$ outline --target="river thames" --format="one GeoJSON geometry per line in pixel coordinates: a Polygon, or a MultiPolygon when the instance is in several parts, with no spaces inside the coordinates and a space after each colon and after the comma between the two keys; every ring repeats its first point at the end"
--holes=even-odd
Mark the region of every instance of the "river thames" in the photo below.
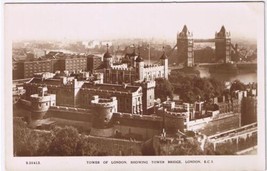
{"type": "Polygon", "coordinates": [[[208,68],[201,67],[198,69],[200,72],[200,77],[202,78],[206,77],[211,78],[215,78],[222,81],[229,81],[231,82],[235,80],[238,80],[246,84],[254,82],[257,82],[257,74],[256,72],[252,73],[246,73],[232,74],[214,73],[214,74],[209,72],[208,68]]]}

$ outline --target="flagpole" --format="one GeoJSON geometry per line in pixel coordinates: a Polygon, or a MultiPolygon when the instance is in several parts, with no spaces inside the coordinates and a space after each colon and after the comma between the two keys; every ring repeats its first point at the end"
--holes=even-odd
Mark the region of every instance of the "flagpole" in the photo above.
{"type": "Polygon", "coordinates": [[[149,57],[149,66],[150,64],[150,42],[149,42],[148,46],[149,50],[148,48],[149,52],[148,50],[149,53],[148,55],[149,57]]]}

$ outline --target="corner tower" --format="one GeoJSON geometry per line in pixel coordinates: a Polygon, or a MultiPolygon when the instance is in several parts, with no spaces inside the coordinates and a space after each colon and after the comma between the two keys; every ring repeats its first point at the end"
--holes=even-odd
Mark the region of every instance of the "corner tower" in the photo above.
{"type": "Polygon", "coordinates": [[[188,30],[186,25],[185,24],[182,30],[177,36],[177,48],[178,60],[185,62],[186,66],[189,67],[193,67],[194,65],[194,59],[193,42],[193,34],[190,32],[188,30]]]}
{"type": "Polygon", "coordinates": [[[90,134],[94,136],[111,137],[113,134],[113,126],[111,122],[111,121],[113,114],[113,113],[117,112],[117,101],[116,97],[112,97],[108,99],[100,98],[97,95],[92,97],[94,98],[91,100],[91,104],[93,111],[93,115],[92,128],[90,134]]]}
{"type": "Polygon", "coordinates": [[[48,94],[47,91],[47,87],[38,87],[38,94],[34,94],[30,96],[31,106],[31,122],[35,122],[34,121],[43,119],[43,118],[49,109],[50,106],[55,106],[56,104],[56,95],[54,94],[48,94]]]}
{"type": "Polygon", "coordinates": [[[136,62],[136,66],[137,80],[143,81],[144,79],[144,61],[142,57],[140,55],[140,48],[137,49],[139,49],[138,56],[135,61],[136,62]]]}
{"type": "Polygon", "coordinates": [[[163,53],[160,59],[161,65],[165,66],[164,67],[164,72],[163,75],[164,73],[164,78],[167,79],[168,79],[168,59],[165,53],[165,49],[163,45],[163,53]]]}
{"type": "Polygon", "coordinates": [[[111,67],[113,62],[112,61],[112,57],[110,53],[109,52],[109,46],[107,43],[106,47],[107,45],[107,50],[103,57],[104,65],[105,68],[110,68],[111,67]]]}
{"type": "Polygon", "coordinates": [[[226,32],[226,30],[224,26],[222,26],[220,31],[215,33],[215,54],[216,60],[217,62],[223,59],[224,63],[228,63],[231,59],[230,54],[231,49],[231,45],[230,32],[226,32]]]}

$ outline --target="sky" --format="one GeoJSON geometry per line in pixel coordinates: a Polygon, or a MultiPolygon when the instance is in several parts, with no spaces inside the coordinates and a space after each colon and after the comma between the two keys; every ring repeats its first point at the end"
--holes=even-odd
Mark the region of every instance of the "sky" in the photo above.
{"type": "Polygon", "coordinates": [[[193,32],[194,38],[213,38],[217,30],[218,32],[223,24],[228,32],[230,31],[232,37],[245,37],[251,39],[256,39],[257,35],[257,26],[262,14],[263,3],[170,3],[147,3],[137,4],[139,3],[117,4],[111,4],[5,4],[4,11],[5,34],[9,34],[13,40],[23,40],[70,39],[93,40],[127,38],[159,38],[172,40],[174,41],[178,32],[182,30],[183,25],[187,25],[189,31],[193,32]]]}

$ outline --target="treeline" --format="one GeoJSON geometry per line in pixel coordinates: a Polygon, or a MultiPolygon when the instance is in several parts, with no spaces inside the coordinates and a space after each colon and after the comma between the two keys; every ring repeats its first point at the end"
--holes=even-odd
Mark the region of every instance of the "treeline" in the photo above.
{"type": "Polygon", "coordinates": [[[159,98],[163,101],[167,100],[167,96],[172,99],[176,93],[179,97],[179,98],[185,102],[192,103],[198,100],[207,101],[214,97],[218,97],[224,95],[231,95],[234,91],[239,90],[246,90],[247,86],[243,83],[238,80],[236,80],[232,83],[231,88],[227,90],[223,81],[218,80],[215,78],[202,78],[193,75],[189,76],[181,71],[173,70],[169,76],[169,80],[162,78],[156,78],[155,98],[159,98]]]}
{"type": "Polygon", "coordinates": [[[195,50],[194,51],[194,62],[197,63],[206,63],[215,62],[215,50],[210,47],[204,47],[206,48],[195,50]]]}
{"type": "Polygon", "coordinates": [[[50,131],[40,130],[38,131],[27,128],[27,124],[20,119],[15,118],[13,123],[14,129],[14,156],[90,156],[103,155],[101,151],[95,147],[95,145],[89,142],[85,135],[81,134],[81,136],[74,127],[62,127],[64,128],[56,127],[50,131]]]}
{"type": "Polygon", "coordinates": [[[194,76],[188,76],[178,71],[172,71],[169,77],[169,80],[172,86],[173,91],[176,95],[177,93],[183,101],[191,103],[196,101],[197,100],[209,100],[210,98],[219,96],[223,95],[224,91],[225,91],[225,87],[223,82],[213,78],[202,78],[194,76]]]}

